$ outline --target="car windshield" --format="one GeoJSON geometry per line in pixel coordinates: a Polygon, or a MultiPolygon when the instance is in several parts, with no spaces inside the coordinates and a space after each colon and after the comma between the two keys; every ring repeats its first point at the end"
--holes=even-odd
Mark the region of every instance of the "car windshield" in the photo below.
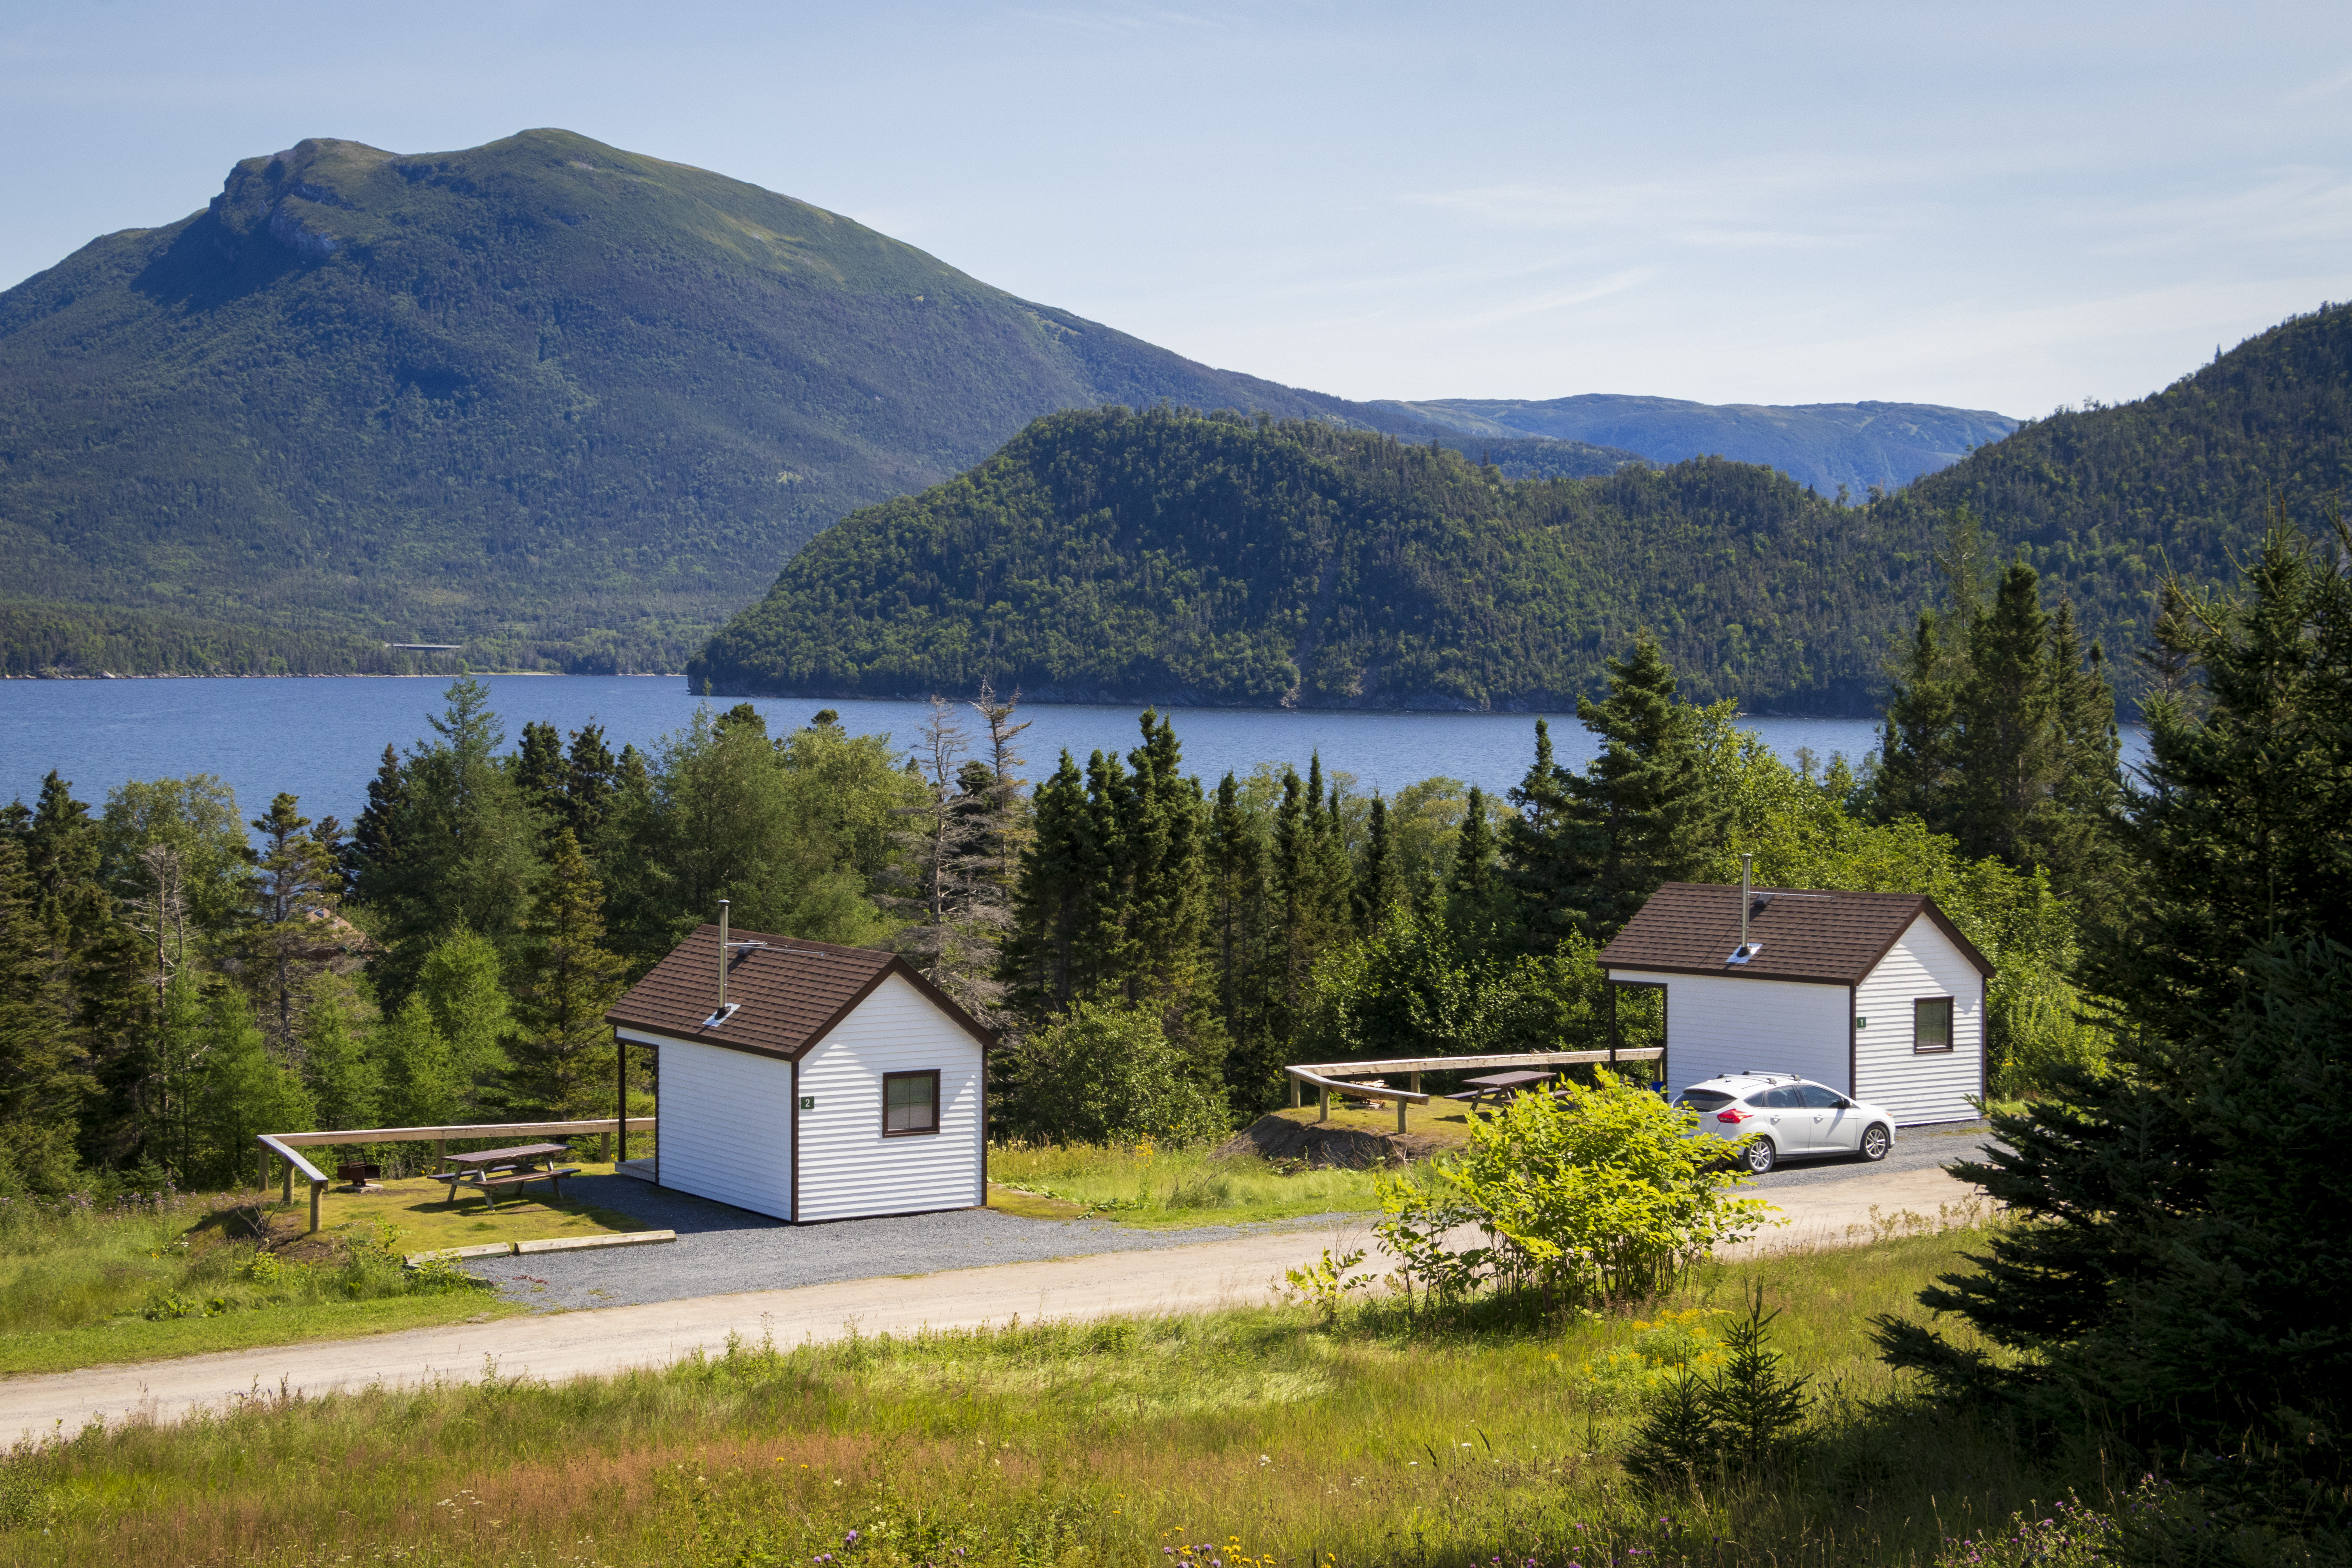
{"type": "Polygon", "coordinates": [[[1733,1096],[1720,1091],[1702,1089],[1690,1089],[1683,1092],[1675,1101],[1677,1105],[1703,1111],[1713,1110],[1731,1102],[1733,1096]]]}

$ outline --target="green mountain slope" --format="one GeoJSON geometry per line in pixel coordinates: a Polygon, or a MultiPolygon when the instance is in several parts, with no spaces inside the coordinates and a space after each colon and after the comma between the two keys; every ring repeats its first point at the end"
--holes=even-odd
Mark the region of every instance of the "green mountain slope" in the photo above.
{"type": "Polygon", "coordinates": [[[1828,495],[1844,487],[1858,500],[1874,487],[1888,491],[1958,460],[1974,447],[2000,440],[2018,421],[1989,411],[1885,402],[1798,405],[1710,405],[1654,396],[1587,395],[1546,401],[1459,399],[1381,403],[1382,407],[1458,429],[1470,436],[1551,437],[1625,448],[1660,464],[1707,454],[1775,468],[1828,495]]]}
{"type": "Polygon", "coordinates": [[[731,623],[688,669],[697,686],[723,694],[886,697],[972,691],[983,677],[1039,700],[1312,706],[1499,708],[1557,703],[1598,685],[1601,665],[1644,624],[1660,631],[1692,695],[1811,711],[1867,711],[1886,657],[1930,571],[1921,521],[1835,506],[1767,468],[1708,459],[1595,479],[1508,480],[1447,450],[1304,421],[1272,422],[1157,410],[1068,413],[1041,419],[970,474],[852,515],[796,555],[766,599],[731,623]]]}
{"type": "MultiPolygon", "coordinates": [[[[0,595],[38,600],[229,623],[310,652],[342,638],[465,642],[474,661],[593,668],[674,668],[728,615],[757,597],[792,551],[851,508],[938,481],[979,460],[1035,416],[1057,408],[1169,401],[1395,425],[1401,417],[1201,365],[1067,312],[1022,300],[837,215],[717,174],[621,151],[562,131],[534,131],[464,153],[404,155],[326,139],[238,164],[207,210],[164,227],[110,235],[0,297],[0,548],[13,567],[0,595]]],[[[1546,444],[1544,461],[1604,472],[1629,455],[1546,444]]]]}
{"type": "Polygon", "coordinates": [[[2228,586],[2262,536],[2265,502],[2274,497],[2307,531],[2323,531],[2352,484],[2352,305],[2328,305],[2263,332],[2151,397],[2026,422],[2016,433],[1879,504],[1898,532],[1908,514],[1969,504],[2005,551],[2017,549],[2082,606],[2086,630],[2117,656],[2146,645],[2162,577],[2168,567],[2196,584],[2228,586]]]}

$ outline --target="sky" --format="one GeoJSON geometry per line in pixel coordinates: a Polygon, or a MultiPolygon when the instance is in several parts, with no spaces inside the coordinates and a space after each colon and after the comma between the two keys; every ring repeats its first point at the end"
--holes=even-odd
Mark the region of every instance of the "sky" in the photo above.
{"type": "Polygon", "coordinates": [[[1625,5],[1181,5],[600,4],[586,0],[405,0],[402,6],[10,0],[0,7],[0,287],[35,274],[100,233],[171,222],[204,205],[238,159],[332,135],[408,153],[459,149],[541,125],[733,175],[856,217],[993,285],[1073,310],[1209,363],[1351,398],[1537,398],[1622,392],[1720,402],[1921,401],[2024,416],[2146,395],[2288,315],[2352,296],[2352,6],[2336,4],[1625,5]]]}

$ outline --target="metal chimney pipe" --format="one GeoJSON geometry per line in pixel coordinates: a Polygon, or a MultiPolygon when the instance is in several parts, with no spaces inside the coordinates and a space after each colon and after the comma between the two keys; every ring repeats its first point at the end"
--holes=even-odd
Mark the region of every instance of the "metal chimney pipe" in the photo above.
{"type": "Polygon", "coordinates": [[[1752,903],[1752,853],[1743,853],[1740,911],[1740,934],[1739,950],[1744,957],[1749,945],[1749,913],[1752,903]]]}
{"type": "Polygon", "coordinates": [[[721,898],[718,900],[719,908],[718,977],[717,1004],[714,1014],[724,1014],[726,1007],[726,984],[729,951],[729,916],[730,900],[721,898]]]}

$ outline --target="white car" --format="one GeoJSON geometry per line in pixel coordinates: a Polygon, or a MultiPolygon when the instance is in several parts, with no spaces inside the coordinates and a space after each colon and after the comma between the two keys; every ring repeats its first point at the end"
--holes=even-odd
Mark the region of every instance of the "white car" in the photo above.
{"type": "Polygon", "coordinates": [[[1894,1146],[1894,1118],[1882,1109],[1854,1100],[1827,1086],[1788,1074],[1743,1073],[1717,1077],[1687,1087],[1673,1103],[1699,1112],[1699,1131],[1729,1141],[1750,1139],[1738,1155],[1753,1173],[1768,1173],[1781,1161],[1856,1154],[1870,1162],[1884,1160],[1894,1146]]]}

